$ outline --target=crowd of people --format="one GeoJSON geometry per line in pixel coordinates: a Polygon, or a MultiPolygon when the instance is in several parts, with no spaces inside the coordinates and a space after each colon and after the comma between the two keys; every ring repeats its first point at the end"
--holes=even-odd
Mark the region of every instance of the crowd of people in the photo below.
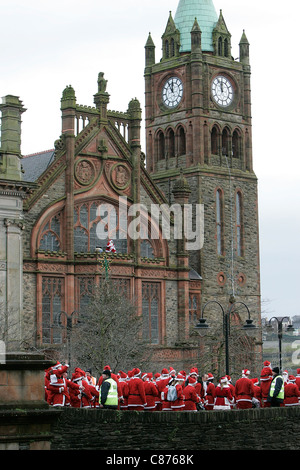
{"type": "Polygon", "coordinates": [[[243,409],[260,407],[285,406],[294,406],[300,404],[300,368],[296,377],[285,371],[280,375],[278,367],[272,368],[270,362],[265,361],[259,378],[250,378],[250,372],[247,368],[243,370],[239,379],[233,384],[230,376],[225,375],[216,381],[211,373],[205,373],[200,378],[197,367],[191,368],[188,373],[183,370],[177,373],[172,367],[165,368],[159,373],[142,373],[139,367],[127,372],[113,373],[109,365],[105,366],[98,381],[93,375],[91,370],[82,370],[77,366],[69,379],[68,377],[69,365],[58,363],[45,371],[45,398],[49,405],[56,407],[61,406],[68,406],[80,408],[103,408],[124,410],[151,411],[186,411],[243,409]]]}

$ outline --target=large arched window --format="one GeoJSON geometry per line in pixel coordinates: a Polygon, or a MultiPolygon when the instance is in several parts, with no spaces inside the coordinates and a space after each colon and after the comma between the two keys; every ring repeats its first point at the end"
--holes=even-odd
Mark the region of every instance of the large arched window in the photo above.
{"type": "Polygon", "coordinates": [[[40,238],[39,245],[39,250],[46,251],[58,251],[62,250],[61,235],[61,217],[62,217],[61,213],[58,213],[49,220],[43,228],[40,238]]]}
{"type": "Polygon", "coordinates": [[[127,218],[126,211],[123,213],[114,205],[101,201],[87,201],[75,205],[74,210],[74,251],[80,253],[90,253],[95,252],[96,247],[105,248],[108,239],[112,239],[118,253],[127,253],[127,218]]]}
{"type": "Polygon", "coordinates": [[[224,255],[224,226],[223,205],[223,192],[220,188],[216,192],[216,229],[217,249],[217,253],[220,257],[224,255]]]}

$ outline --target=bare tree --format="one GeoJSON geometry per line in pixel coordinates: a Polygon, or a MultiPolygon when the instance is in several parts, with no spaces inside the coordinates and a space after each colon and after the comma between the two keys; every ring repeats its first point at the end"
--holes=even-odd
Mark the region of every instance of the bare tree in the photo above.
{"type": "Polygon", "coordinates": [[[101,373],[105,365],[109,364],[114,371],[123,370],[127,371],[135,367],[146,367],[150,359],[151,353],[147,343],[143,342],[141,338],[141,319],[137,314],[137,306],[122,293],[118,291],[116,282],[108,278],[102,280],[100,286],[95,286],[94,293],[87,307],[79,314],[77,323],[72,328],[70,335],[70,342],[72,365],[84,368],[91,367],[94,371],[101,373]]]}

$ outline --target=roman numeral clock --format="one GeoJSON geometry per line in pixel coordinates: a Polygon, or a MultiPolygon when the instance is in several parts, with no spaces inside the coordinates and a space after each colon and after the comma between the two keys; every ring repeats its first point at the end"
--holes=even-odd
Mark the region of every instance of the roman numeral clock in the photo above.
{"type": "Polygon", "coordinates": [[[211,89],[212,97],[216,104],[224,108],[229,106],[233,103],[234,95],[234,90],[233,85],[230,79],[223,75],[219,75],[214,78],[212,82],[211,89]]]}
{"type": "Polygon", "coordinates": [[[172,109],[178,106],[181,101],[183,94],[183,85],[182,81],[178,77],[174,76],[166,80],[163,86],[162,91],[162,100],[165,106],[172,109]]]}

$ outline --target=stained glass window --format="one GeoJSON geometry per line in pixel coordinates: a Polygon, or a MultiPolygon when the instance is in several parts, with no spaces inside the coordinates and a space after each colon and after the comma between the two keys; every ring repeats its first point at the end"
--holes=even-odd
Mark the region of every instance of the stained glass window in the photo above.
{"type": "Polygon", "coordinates": [[[41,234],[39,246],[39,250],[48,251],[57,251],[61,250],[61,243],[60,239],[61,227],[61,214],[57,214],[50,219],[44,227],[41,234]]]}
{"type": "Polygon", "coordinates": [[[63,279],[56,277],[44,277],[42,281],[42,342],[50,344],[62,342],[62,331],[60,327],[55,325],[55,320],[57,315],[61,312],[62,308],[62,287],[63,279]]]}
{"type": "Polygon", "coordinates": [[[159,344],[159,330],[160,308],[160,287],[159,283],[143,282],[142,285],[142,308],[143,330],[143,339],[150,342],[152,344],[159,344]]]}

